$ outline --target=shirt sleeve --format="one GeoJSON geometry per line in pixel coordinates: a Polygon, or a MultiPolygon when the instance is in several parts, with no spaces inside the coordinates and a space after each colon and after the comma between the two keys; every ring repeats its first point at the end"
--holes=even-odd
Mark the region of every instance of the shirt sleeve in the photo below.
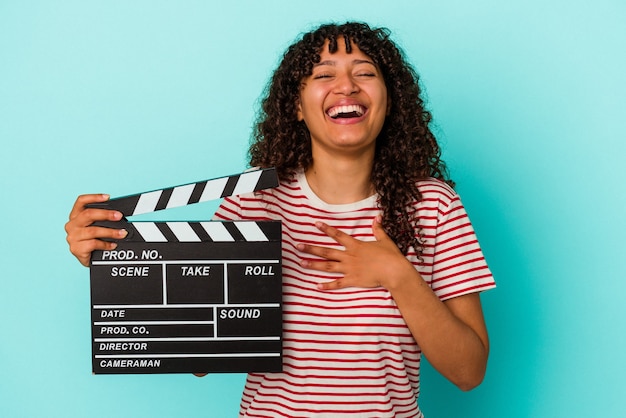
{"type": "Polygon", "coordinates": [[[241,201],[239,196],[233,196],[229,197],[226,197],[220,205],[213,216],[213,221],[231,221],[242,220],[242,210],[241,201]]]}
{"type": "Polygon", "coordinates": [[[454,194],[448,201],[442,201],[440,205],[434,242],[433,265],[431,280],[431,288],[440,299],[444,300],[463,295],[487,290],[495,287],[495,281],[485,259],[474,230],[464,207],[458,195],[454,194]]]}

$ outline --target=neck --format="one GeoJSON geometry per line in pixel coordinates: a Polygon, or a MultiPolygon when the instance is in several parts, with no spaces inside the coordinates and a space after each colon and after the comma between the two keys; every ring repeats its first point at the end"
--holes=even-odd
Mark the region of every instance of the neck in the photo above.
{"type": "Polygon", "coordinates": [[[314,159],[313,163],[305,172],[306,178],[313,192],[321,199],[327,203],[332,204],[342,204],[353,203],[364,199],[374,194],[375,190],[371,182],[371,172],[373,164],[373,159],[341,159],[339,158],[327,159],[322,158],[318,159],[314,159]]]}

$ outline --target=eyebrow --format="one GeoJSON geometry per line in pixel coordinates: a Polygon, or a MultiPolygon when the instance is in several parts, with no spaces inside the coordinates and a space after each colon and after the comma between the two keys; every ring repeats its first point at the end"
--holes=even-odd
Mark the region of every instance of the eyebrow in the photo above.
{"type": "MultiPolygon", "coordinates": [[[[314,68],[317,67],[325,65],[334,66],[336,66],[336,61],[332,60],[326,60],[320,62],[313,65],[314,68]]],[[[377,66],[370,60],[356,59],[351,62],[353,64],[370,64],[374,66],[377,66]]]]}

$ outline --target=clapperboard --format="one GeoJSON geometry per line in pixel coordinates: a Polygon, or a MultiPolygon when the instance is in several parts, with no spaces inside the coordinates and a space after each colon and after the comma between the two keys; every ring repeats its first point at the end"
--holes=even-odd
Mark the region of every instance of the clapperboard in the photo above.
{"type": "Polygon", "coordinates": [[[88,206],[119,210],[125,217],[119,222],[99,223],[103,226],[126,229],[128,234],[113,251],[93,251],[90,265],[93,363],[93,372],[99,374],[280,371],[282,366],[281,221],[129,222],[128,217],[278,186],[275,169],[269,168],[115,199],[88,206]]]}

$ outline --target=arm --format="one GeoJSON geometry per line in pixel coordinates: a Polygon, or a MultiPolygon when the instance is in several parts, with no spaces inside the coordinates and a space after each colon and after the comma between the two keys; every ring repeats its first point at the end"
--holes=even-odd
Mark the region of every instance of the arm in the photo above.
{"type": "Polygon", "coordinates": [[[417,277],[400,280],[397,286],[389,289],[411,332],[432,365],[443,375],[462,390],[470,390],[479,385],[484,378],[489,350],[488,337],[481,306],[479,294],[475,293],[454,298],[441,302],[418,273],[417,277]]]}
{"type": "Polygon", "coordinates": [[[308,245],[299,245],[300,251],[320,257],[316,260],[303,260],[302,266],[315,270],[342,273],[343,277],[337,280],[319,285],[320,289],[329,290],[353,286],[362,287],[373,287],[382,286],[389,290],[415,339],[430,362],[439,372],[463,390],[469,390],[478,385],[484,377],[488,354],[488,338],[478,294],[462,296],[441,302],[414,267],[402,254],[383,229],[379,218],[372,225],[376,241],[368,242],[359,241],[334,228],[322,223],[317,224],[318,228],[343,246],[345,251],[308,245]]]}
{"type": "Polygon", "coordinates": [[[65,224],[66,238],[70,248],[70,252],[77,258],[79,262],[85,266],[89,266],[91,254],[94,250],[111,250],[116,248],[117,244],[112,242],[103,241],[102,238],[117,239],[125,238],[128,232],[123,229],[116,229],[92,226],[95,221],[117,221],[121,220],[123,215],[118,211],[102,209],[88,208],[84,208],[87,204],[107,201],[110,196],[101,194],[79,195],[69,215],[69,221],[65,224]]]}

